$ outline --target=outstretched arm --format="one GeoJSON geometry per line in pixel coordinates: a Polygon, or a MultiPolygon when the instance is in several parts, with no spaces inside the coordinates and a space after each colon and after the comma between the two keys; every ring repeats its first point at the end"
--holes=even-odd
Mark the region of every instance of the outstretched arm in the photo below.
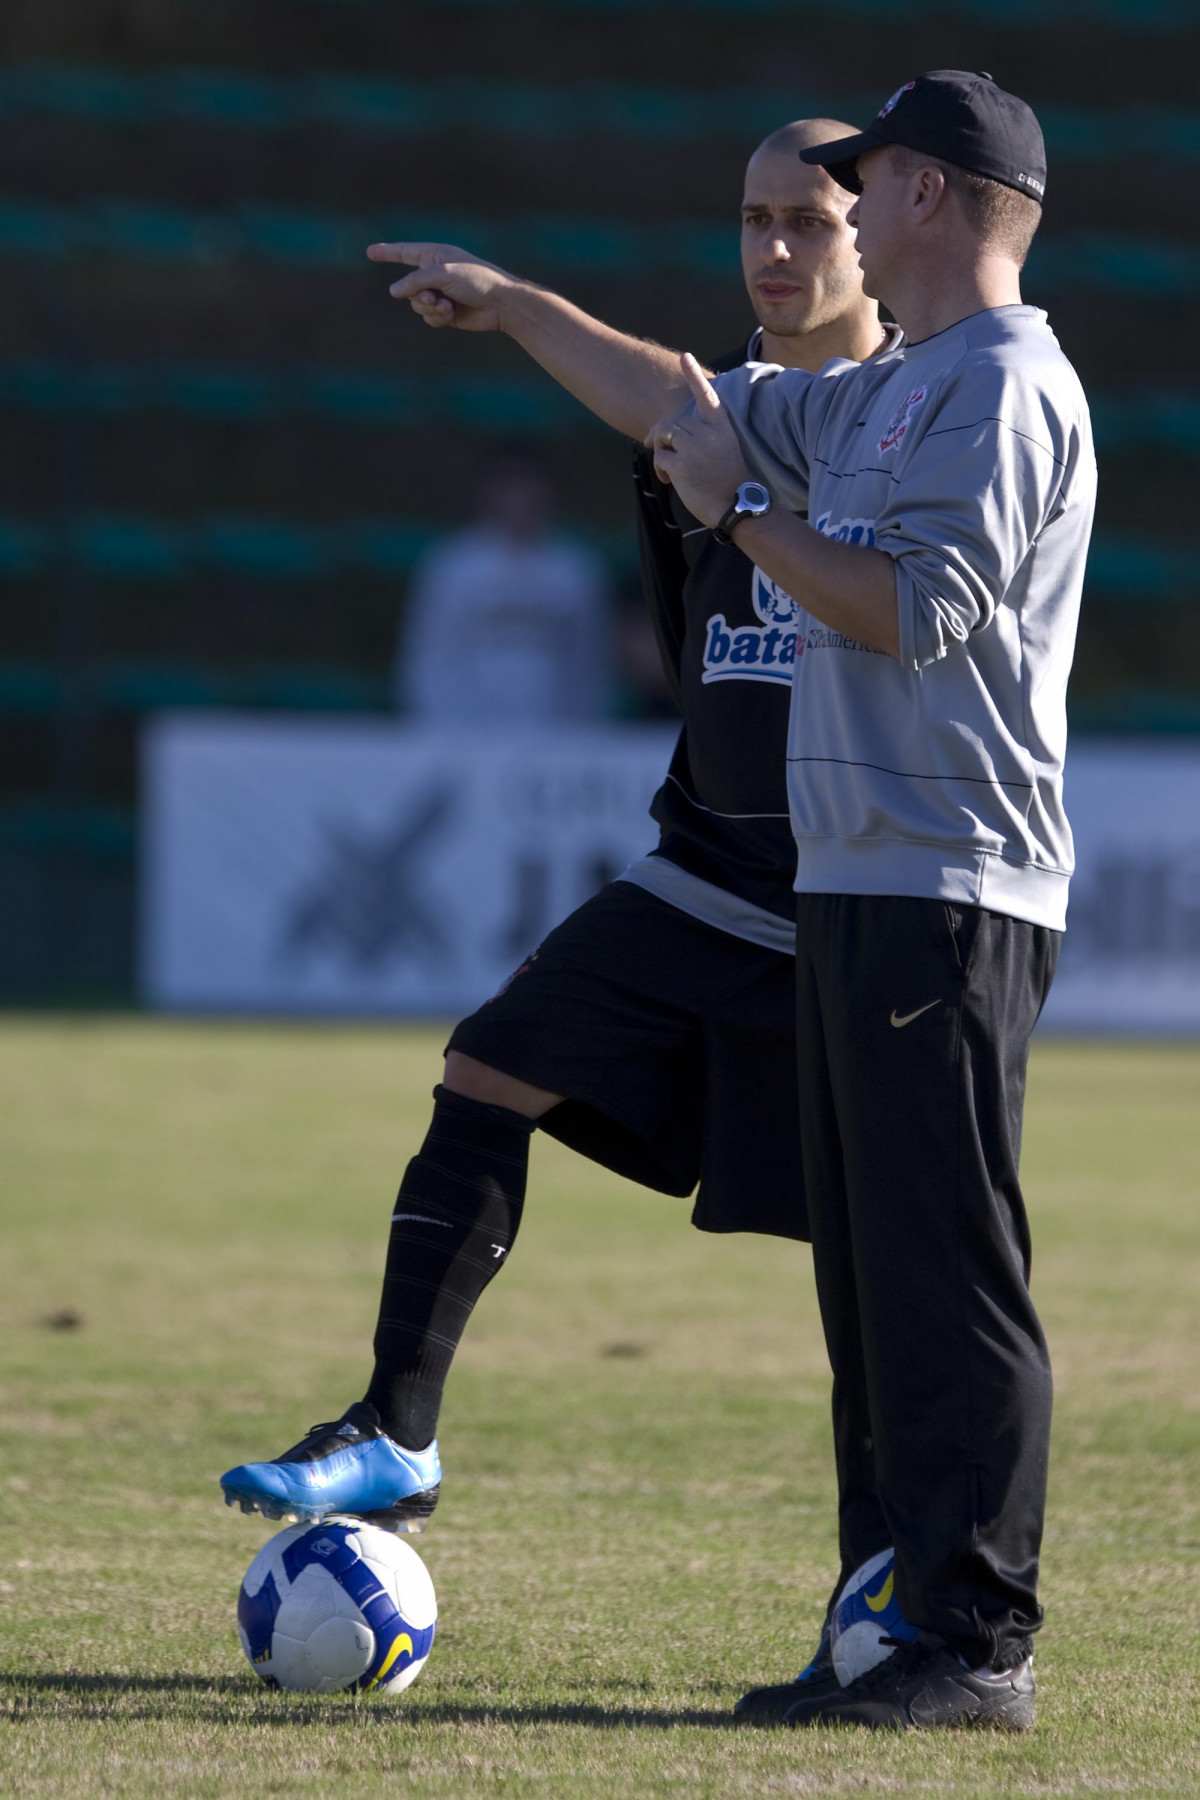
{"type": "Polygon", "coordinates": [[[500,330],[510,336],[557,381],[604,421],[635,438],[642,439],[657,420],[679,408],[689,396],[681,375],[678,354],[659,345],[617,332],[555,293],[525,281],[454,246],[425,243],[386,243],[371,245],[367,253],[371,261],[412,265],[414,271],[393,283],[389,291],[396,298],[409,300],[414,310],[429,326],[479,331],[500,330]]]}

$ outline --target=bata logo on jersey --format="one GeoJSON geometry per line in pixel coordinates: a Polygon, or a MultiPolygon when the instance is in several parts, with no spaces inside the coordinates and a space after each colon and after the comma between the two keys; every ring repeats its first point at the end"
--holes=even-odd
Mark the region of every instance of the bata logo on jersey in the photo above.
{"type": "Polygon", "coordinates": [[[878,445],[879,453],[885,453],[894,449],[900,444],[908,429],[912,414],[927,396],[928,389],[926,385],[922,385],[907,394],[880,439],[878,445]]]}
{"type": "Polygon", "coordinates": [[[831,515],[826,513],[815,521],[815,529],[823,535],[838,542],[873,548],[875,544],[875,521],[859,518],[842,520],[836,525],[831,524],[831,515]]]}
{"type": "Polygon", "coordinates": [[[703,659],[703,681],[746,680],[786,683],[791,681],[797,651],[796,632],[799,609],[790,595],[755,566],[752,571],[751,595],[756,615],[765,622],[760,626],[731,627],[721,612],[708,619],[703,659]]]}
{"type": "Polygon", "coordinates": [[[915,81],[909,81],[899,88],[883,105],[876,116],[878,121],[886,118],[894,109],[904,95],[915,87],[915,81]]]}

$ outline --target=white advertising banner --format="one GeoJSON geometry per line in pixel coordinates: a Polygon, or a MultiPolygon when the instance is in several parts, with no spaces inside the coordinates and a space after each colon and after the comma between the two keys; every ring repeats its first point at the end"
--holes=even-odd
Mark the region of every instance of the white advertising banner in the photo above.
{"type": "Polygon", "coordinates": [[[497,988],[549,929],[657,840],[646,808],[663,778],[675,735],[672,726],[604,727],[473,734],[371,722],[176,714],[154,720],[143,743],[142,994],[151,1005],[173,1009],[455,1015],[474,1009],[497,988]]]}
{"type": "Polygon", "coordinates": [[[1044,1015],[1045,1028],[1057,1031],[1200,1035],[1200,748],[1178,743],[1076,740],[1068,752],[1064,797],[1075,838],[1076,860],[1060,966],[1044,1015]]]}
{"type": "MultiPolygon", "coordinates": [[[[142,958],[143,995],[150,1004],[171,1009],[456,1016],[482,1003],[557,921],[656,841],[646,809],[665,772],[674,735],[672,726],[603,727],[469,735],[385,723],[170,714],[149,727],[144,758],[142,958]]],[[[1060,967],[1043,1022],[1049,1031],[1200,1033],[1200,750],[1188,746],[1082,740],[1071,746],[1066,798],[1076,840],[1077,864],[1060,967]]]]}

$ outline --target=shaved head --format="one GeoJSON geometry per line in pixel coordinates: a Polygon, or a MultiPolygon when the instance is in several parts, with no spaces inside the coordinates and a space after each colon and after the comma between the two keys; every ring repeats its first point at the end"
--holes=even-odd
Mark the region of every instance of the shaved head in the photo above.
{"type": "Polygon", "coordinates": [[[754,153],[755,157],[764,152],[779,152],[797,155],[804,149],[858,135],[859,128],[841,121],[820,118],[793,121],[780,127],[768,135],[754,153]]]}

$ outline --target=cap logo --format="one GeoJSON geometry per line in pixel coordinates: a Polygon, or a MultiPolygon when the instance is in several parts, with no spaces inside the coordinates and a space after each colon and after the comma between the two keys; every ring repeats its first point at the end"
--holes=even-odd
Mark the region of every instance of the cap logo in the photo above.
{"type": "Polygon", "coordinates": [[[1044,194],[1044,184],[1035,177],[1022,171],[1017,174],[1017,180],[1019,184],[1033,191],[1041,198],[1044,194]]]}
{"type": "Polygon", "coordinates": [[[876,116],[877,120],[882,120],[889,116],[904,95],[916,87],[915,80],[910,80],[894,92],[881,108],[876,116]]]}

